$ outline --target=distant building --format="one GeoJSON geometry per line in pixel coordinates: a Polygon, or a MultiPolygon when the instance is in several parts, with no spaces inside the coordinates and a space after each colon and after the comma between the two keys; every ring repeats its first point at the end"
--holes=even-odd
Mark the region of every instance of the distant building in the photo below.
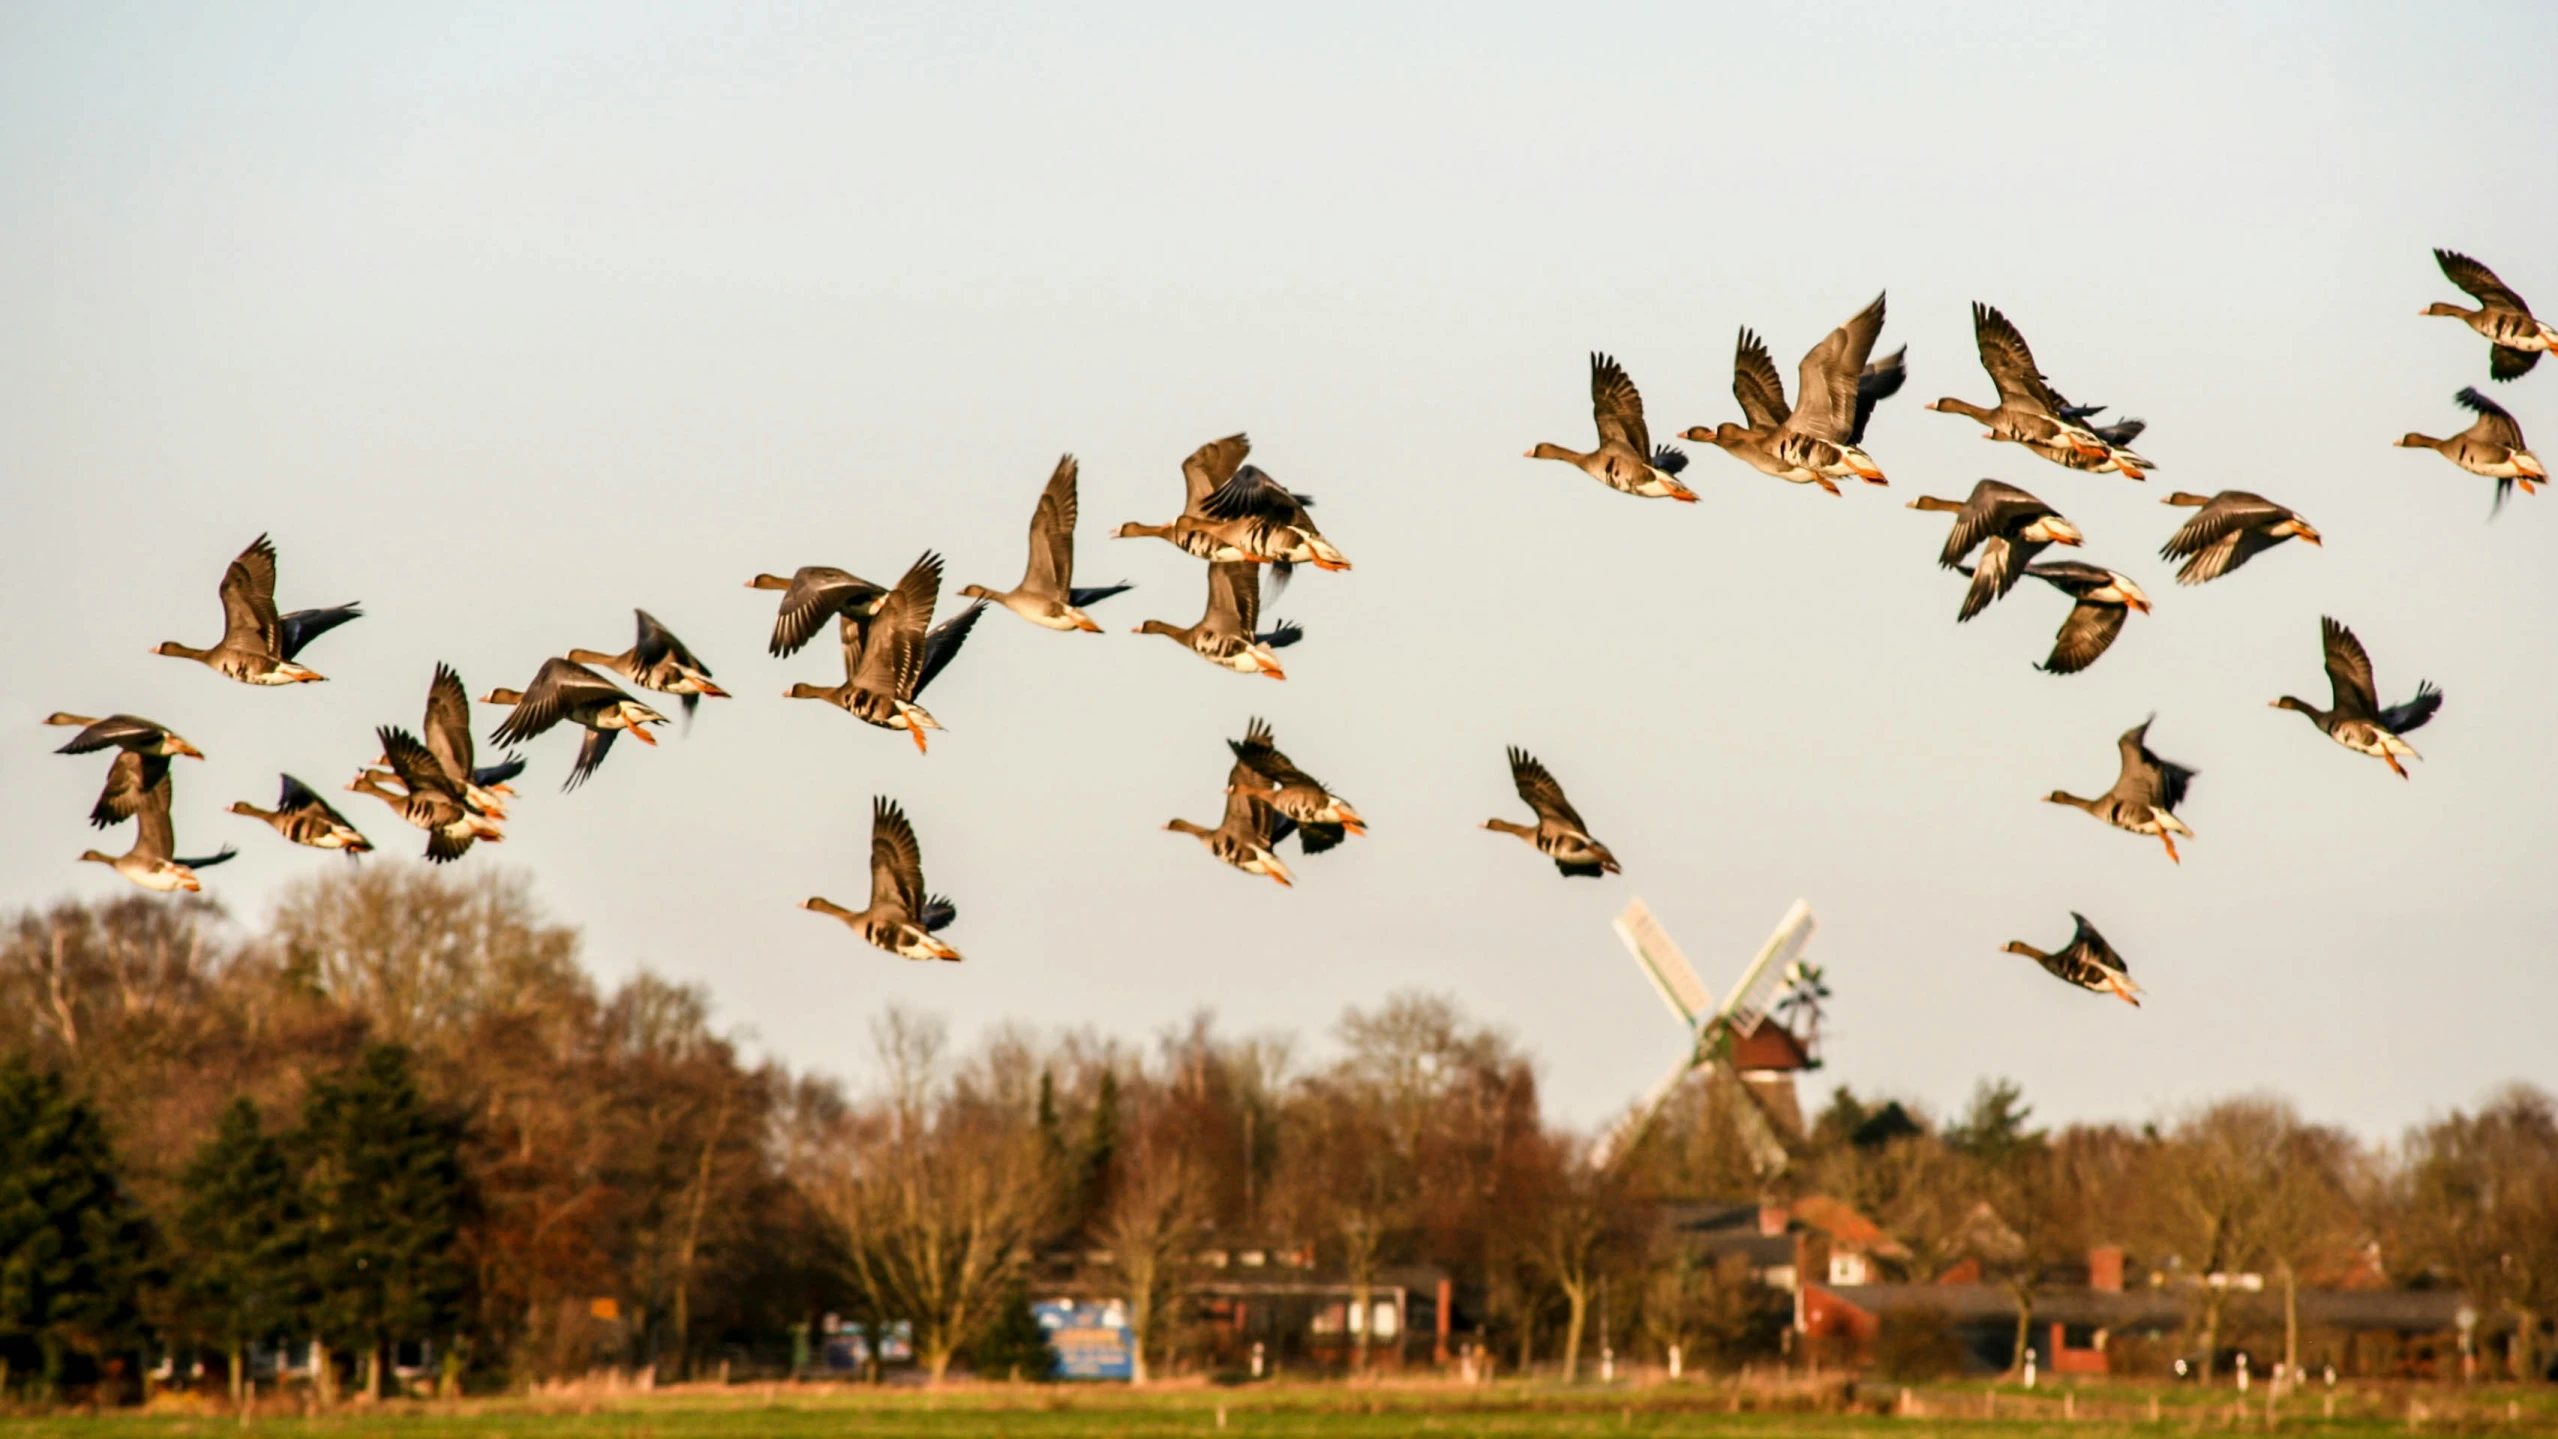
{"type": "MultiPolygon", "coordinates": [[[[1453,1282],[1448,1272],[1430,1265],[1387,1265],[1376,1272],[1363,1308],[1345,1272],[1316,1264],[1310,1248],[1300,1243],[1237,1244],[1203,1252],[1187,1286],[1182,1326],[1187,1347],[1215,1369],[1249,1372],[1257,1349],[1265,1373],[1294,1369],[1338,1369],[1350,1366],[1364,1335],[1371,1367],[1389,1369],[1448,1361],[1455,1320],[1453,1282]]],[[[1125,1371],[1113,1372],[1097,1332],[1085,1335],[1081,1317],[1104,1314],[1123,1301],[1104,1250],[1045,1255],[1031,1284],[1035,1312],[1075,1319],[1092,1372],[1074,1377],[1125,1378],[1125,1371]]]]}
{"type": "MultiPolygon", "coordinates": [[[[2029,1343],[2046,1373],[2092,1375],[2164,1375],[2200,1369],[2193,1326],[2197,1286],[2215,1279],[2231,1290],[2213,1369],[2224,1374],[2243,1351],[2258,1374],[2269,1374],[2282,1349],[2282,1297],[2252,1275],[2155,1280],[2127,1290],[2122,1250],[2105,1245],[2089,1252],[2083,1280],[2043,1286],[2034,1293],[2029,1343]]],[[[2010,1366],[2018,1305],[2007,1285],[1983,1281],[1975,1263],[1932,1283],[1806,1283],[1797,1309],[1809,1351],[1846,1366],[1872,1364],[1887,1324],[1942,1325],[1957,1341],[1967,1373],[1995,1373],[2010,1366]]],[[[2438,1378],[2455,1374],[2464,1312],[2472,1319],[2475,1346],[2509,1325],[2485,1320],[2458,1290],[2304,1288],[2298,1292],[2302,1361],[2315,1374],[2332,1365],[2341,1377],[2438,1378]]]]}

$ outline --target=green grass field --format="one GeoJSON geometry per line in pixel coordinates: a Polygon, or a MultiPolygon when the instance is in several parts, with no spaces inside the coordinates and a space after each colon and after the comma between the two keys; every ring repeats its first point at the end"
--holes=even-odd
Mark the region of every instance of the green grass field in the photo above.
{"type": "MultiPolygon", "coordinates": [[[[244,1425],[235,1415],[164,1405],[160,1411],[0,1420],[0,1431],[42,1439],[143,1439],[243,1433],[490,1439],[729,1439],[733,1436],[998,1436],[1302,1436],[1844,1436],[1856,1435],[2107,1436],[2266,1428],[2261,1392],[2239,1414],[2229,1393],[2108,1386],[2075,1391],[2068,1417],[2054,1393],[1948,1386],[1919,1391],[1917,1414],[1731,1410],[1731,1391],[1708,1386],[1658,1386],[1636,1390],[1507,1385],[1484,1389],[1278,1385],[1245,1390],[1165,1389],[1138,1396],[1124,1389],[1008,1386],[922,1391],[731,1390],[594,1399],[524,1399],[345,1407],[323,1416],[268,1412],[244,1425]],[[2146,1417],[2153,1395],[2161,1405],[2156,1423],[2146,1417]]],[[[2558,1397],[2514,1391],[2346,1391],[2329,1419],[2320,1394],[2296,1395],[2277,1409],[2278,1429],[2336,1436],[2425,1433],[2558,1434],[2558,1397]],[[2424,1407],[2415,1427],[2407,1416],[2410,1398],[2424,1407]]]]}

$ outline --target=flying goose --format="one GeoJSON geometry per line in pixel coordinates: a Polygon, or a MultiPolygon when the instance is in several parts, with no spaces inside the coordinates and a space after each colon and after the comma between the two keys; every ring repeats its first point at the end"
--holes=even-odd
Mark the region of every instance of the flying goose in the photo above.
{"type": "Polygon", "coordinates": [[[404,730],[383,725],[376,732],[389,773],[370,769],[359,772],[347,790],[380,798],[404,821],[428,833],[426,856],[432,863],[446,863],[466,853],[476,839],[500,842],[506,837],[493,819],[479,811],[429,747],[404,730]]]}
{"type": "Polygon", "coordinates": [[[296,845],[345,851],[350,856],[373,850],[372,844],[318,794],[290,774],[284,774],[277,808],[266,811],[245,800],[233,803],[229,812],[259,820],[296,845]]]}
{"type": "Polygon", "coordinates": [[[2491,516],[2498,512],[2516,483],[2528,494],[2535,492],[2535,484],[2548,481],[2546,467],[2527,446],[2520,425],[2508,411],[2472,388],[2463,388],[2455,397],[2457,402],[2479,416],[2465,432],[2439,439],[2410,431],[2397,442],[2399,447],[2433,449],[2466,471],[2498,481],[2491,516]]]}
{"type": "Polygon", "coordinates": [[[80,726],[82,731],[55,752],[63,754],[84,754],[112,746],[120,751],[111,765],[106,783],[90,816],[92,827],[105,828],[133,817],[149,794],[167,774],[169,758],[180,756],[205,758],[199,749],[161,724],[124,713],[99,719],[57,711],[44,721],[50,726],[80,726]]]}
{"type": "Polygon", "coordinates": [[[2078,547],[2084,538],[2076,528],[2043,501],[2019,488],[1986,478],[1977,482],[1968,499],[1962,502],[1920,495],[1909,508],[1957,515],[1938,559],[1941,567],[1955,570],[1977,545],[1982,551],[1957,619],[1966,622],[1996,600],[2005,597],[2037,554],[2054,543],[2078,547]]]}
{"type": "MultiPolygon", "coordinates": [[[[1856,372],[1853,412],[1846,421],[1845,446],[1801,433],[1800,426],[1816,424],[1819,412],[1810,404],[1789,408],[1778,373],[1762,339],[1745,326],[1736,345],[1733,390],[1748,423],[1690,427],[1680,438],[1717,446],[1756,469],[1790,483],[1816,485],[1833,496],[1839,495],[1838,480],[1861,474],[1847,458],[1850,450],[1871,469],[1871,462],[1857,449],[1874,406],[1897,392],[1906,381],[1905,348],[1856,372]]],[[[1844,326],[1804,357],[1803,370],[1807,374],[1824,365],[1825,354],[1850,331],[1844,326]]],[[[1813,394],[1833,393],[1822,368],[1823,381],[1814,387],[1813,394]]],[[[1880,296],[1870,311],[1880,324],[1880,296]]],[[[1884,483],[1877,469],[1871,476],[1873,483],[1884,483]]]]}
{"type": "Polygon", "coordinates": [[[2085,799],[2057,789],[2045,797],[2048,803],[2073,806],[2119,829],[2160,838],[2171,861],[2181,863],[2173,836],[2192,837],[2192,831],[2172,813],[2183,798],[2196,771],[2164,760],[2146,747],[2145,736],[2153,717],[2118,737],[2120,765],[2117,779],[2108,793],[2085,799]]]}
{"type": "Polygon", "coordinates": [[[1964,415],[1990,426],[1985,438],[2016,443],[2058,463],[2062,454],[2073,454],[2092,470],[2109,465],[2134,480],[2143,478],[2138,459],[2118,450],[2088,428],[2062,417],[2064,402],[2049,386],[2019,330],[1996,308],[1976,302],[1972,307],[1979,358],[1996,385],[2000,403],[1988,408],[1950,397],[1930,403],[1926,409],[1964,415]]]}
{"type": "Polygon", "coordinates": [[[856,624],[866,621],[886,601],[888,590],[839,568],[805,565],[788,578],[761,573],[746,583],[749,589],[784,592],[767,652],[783,658],[798,652],[830,617],[841,615],[856,624]]]}
{"type": "Polygon", "coordinates": [[[2067,560],[2028,565],[2024,572],[2072,596],[2075,604],[2057,634],[2053,652],[2037,667],[2054,675],[2080,672],[2106,652],[2120,632],[2131,609],[2149,613],[2151,604],[2142,589],[2127,577],[2102,567],[2067,560]]]}
{"type": "Polygon", "coordinates": [[[2458,253],[2437,248],[2433,253],[2446,277],[2481,303],[2475,311],[2442,301],[2429,305],[2423,315],[2458,317],[2491,342],[2490,375],[2496,381],[2510,381],[2531,370],[2542,353],[2558,347],[2558,329],[2535,318],[2526,302],[2482,263],[2458,253]]]}
{"type": "MultiPolygon", "coordinates": [[[[499,822],[507,819],[507,801],[515,792],[507,782],[524,771],[526,760],[513,754],[494,766],[476,766],[467,693],[458,673],[447,664],[439,663],[431,681],[422,723],[423,743],[455,790],[477,811],[499,822]]],[[[383,784],[400,784],[387,755],[377,759],[372,779],[383,784]]]]}
{"type": "Polygon", "coordinates": [[[2331,685],[2331,709],[2322,711],[2289,694],[2271,702],[2273,707],[2301,712],[2335,742],[2355,752],[2380,758],[2403,779],[2408,777],[2399,757],[2423,758],[2402,736],[2427,724],[2443,703],[2442,691],[2421,680],[2413,699],[2385,709],[2378,706],[2373,666],[2362,644],[2350,630],[2332,618],[2321,617],[2321,632],[2325,666],[2331,685]]]}
{"type": "Polygon", "coordinates": [[[961,596],[993,602],[1035,624],[1058,631],[1102,632],[1082,607],[1128,590],[1127,582],[1107,587],[1073,587],[1074,532],[1078,516],[1078,462],[1072,454],[1062,456],[1040,497],[1030,523],[1027,567],[1020,585],[1009,591],[995,591],[973,583],[962,587],[961,596]]]}
{"type": "Polygon", "coordinates": [[[177,890],[200,891],[202,887],[194,871],[228,861],[238,852],[228,844],[212,856],[188,859],[174,858],[174,836],[171,814],[173,787],[171,776],[163,769],[156,781],[140,793],[133,810],[139,826],[133,847],[123,856],[110,856],[94,849],[83,852],[79,861],[104,863],[135,885],[163,894],[177,890]]]}
{"type": "Polygon", "coordinates": [[[919,846],[911,825],[899,806],[885,797],[875,797],[871,844],[871,894],[867,908],[855,912],[818,896],[805,900],[799,908],[836,917],[876,947],[912,960],[961,961],[962,954],[932,936],[955,920],[955,907],[947,898],[926,894],[919,846]]]}
{"type": "Polygon", "coordinates": [[[1269,632],[1257,632],[1260,601],[1259,572],[1247,562],[1219,561],[1209,565],[1207,605],[1202,618],[1192,626],[1180,627],[1161,620],[1146,619],[1134,632],[1165,635],[1176,639],[1212,663],[1246,674],[1259,673],[1278,681],[1287,678],[1273,652],[1301,640],[1303,631],[1296,625],[1281,621],[1269,632]]]}
{"type": "Polygon", "coordinates": [[[1211,562],[1244,561],[1289,564],[1308,561],[1326,569],[1348,569],[1348,562],[1317,530],[1309,514],[1312,497],[1287,491],[1258,468],[1243,463],[1251,448],[1248,436],[1239,433],[1203,444],[1184,461],[1185,500],[1183,512],[1162,526],[1129,521],[1114,531],[1114,538],[1160,537],[1194,557],[1211,562]]]}
{"type": "Polygon", "coordinates": [[[670,631],[645,610],[636,610],[636,641],[634,647],[615,655],[579,648],[569,650],[565,658],[619,676],[649,690],[677,695],[689,720],[703,697],[728,698],[730,694],[712,681],[710,670],[670,631]]]}
{"type": "Polygon", "coordinates": [[[1583,454],[1551,443],[1540,443],[1525,453],[1528,458],[1566,461],[1612,489],[1641,497],[1696,502],[1697,495],[1675,477],[1686,465],[1687,455],[1669,446],[1651,446],[1639,391],[1616,360],[1595,352],[1590,357],[1590,382],[1593,412],[1600,444],[1596,450],[1583,454]]]}
{"type": "Polygon", "coordinates": [[[1202,444],[1183,461],[1185,496],[1183,509],[1172,521],[1157,526],[1131,520],[1113,531],[1113,538],[1161,538],[1194,557],[1211,562],[1252,560],[1256,557],[1242,535],[1242,526],[1233,522],[1210,523],[1199,512],[1203,503],[1238,473],[1251,449],[1248,436],[1241,432],[1202,444]]]}
{"type": "Polygon", "coordinates": [[[2138,1008],[2141,988],[2129,979],[2127,965],[2082,914],[2071,912],[2076,927],[2069,943],[2058,953],[2047,953],[2021,941],[2010,941],[2002,951],[2031,957],[2056,977],[2092,992],[2110,992],[2138,1008]]]}
{"type": "Polygon", "coordinates": [[[2257,554],[2295,537],[2313,545],[2324,546],[2319,532],[2297,513],[2251,492],[2228,490],[2208,498],[2179,490],[2162,503],[2199,510],[2159,551],[2163,559],[2186,559],[2176,578],[2183,585],[2203,584],[2237,569],[2257,554]]]}
{"type": "Polygon", "coordinates": [[[1244,740],[1227,742],[1236,762],[1229,778],[1229,788],[1239,786],[1258,792],[1285,818],[1296,826],[1302,853],[1315,854],[1339,844],[1346,834],[1366,835],[1365,822],[1352,805],[1299,768],[1275,746],[1275,735],[1267,722],[1256,717],[1250,721],[1244,740]]]}
{"type": "MultiPolygon", "coordinates": [[[[868,624],[848,615],[839,618],[841,651],[845,680],[830,687],[800,682],[784,693],[786,698],[821,699],[860,716],[863,705],[886,718],[883,727],[897,729],[907,727],[897,721],[897,713],[882,692],[874,692],[869,700],[860,699],[863,691],[860,679],[866,644],[871,632],[868,624]]],[[[945,668],[985,607],[975,603],[926,634],[923,648],[924,666],[916,685],[916,694],[945,668]]],[[[940,728],[927,713],[925,728],[940,728]]]]}
{"type": "Polygon", "coordinates": [[[940,590],[942,558],[930,550],[920,557],[883,601],[857,641],[848,624],[845,631],[846,680],[828,688],[798,682],[785,697],[825,699],[873,726],[907,731],[920,752],[928,752],[925,731],[943,727],[914,700],[953,659],[986,606],[981,600],[927,633],[940,590]]]}
{"type": "Polygon", "coordinates": [[[1256,466],[1246,464],[1197,504],[1197,518],[1236,537],[1247,558],[1285,565],[1308,562],[1320,569],[1338,571],[1351,569],[1350,563],[1318,530],[1309,512],[1313,497],[1288,490],[1256,466]]]}
{"type": "MultiPolygon", "coordinates": [[[[1858,445],[1875,403],[1898,389],[1907,375],[1899,352],[1878,366],[1866,363],[1884,321],[1885,299],[1880,295],[1864,309],[1828,335],[1800,360],[1796,401],[1789,407],[1781,379],[1762,340],[1745,327],[1736,350],[1734,389],[1763,452],[1791,471],[1810,472],[1828,493],[1838,494],[1836,481],[1854,478],[1877,484],[1887,483],[1881,471],[1858,445]]],[[[1723,445],[1723,429],[1703,435],[1699,426],[1682,436],[1723,445]]]]}
{"type": "Polygon", "coordinates": [[[1751,331],[1743,330],[1734,388],[1750,421],[1747,425],[1726,421],[1717,426],[1698,425],[1681,432],[1681,439],[1714,446],[1762,473],[1799,485],[1815,485],[1835,497],[1840,493],[1838,485],[1828,477],[1776,454],[1775,441],[1786,414],[1781,399],[1768,408],[1761,399],[1765,392],[1744,366],[1754,350],[1758,360],[1765,361],[1765,351],[1751,331]]]}
{"type": "Polygon", "coordinates": [[[1165,830],[1189,834],[1200,839],[1215,858],[1246,873],[1267,876],[1282,886],[1293,887],[1292,876],[1274,849],[1294,825],[1273,807],[1265,791],[1229,783],[1221,823],[1213,829],[1178,817],[1167,822],[1165,830]]]}
{"type": "Polygon", "coordinates": [[[219,588],[225,619],[222,639],[209,649],[196,649],[172,640],[154,647],[153,654],[195,660],[236,681],[263,686],[322,681],[327,677],[291,661],[319,634],[360,616],[357,604],[278,615],[274,597],[277,569],[276,549],[263,533],[228,566],[219,588]]]}
{"type": "Polygon", "coordinates": [[[565,720],[579,724],[587,731],[563,791],[576,789],[602,764],[618,734],[625,731],[646,745],[658,743],[643,726],[668,722],[666,718],[593,671],[559,656],[545,661],[527,690],[494,689],[478,702],[517,708],[492,734],[492,743],[510,745],[531,740],[565,720]]]}
{"type": "Polygon", "coordinates": [[[1530,826],[1499,818],[1485,820],[1483,828],[1518,836],[1554,861],[1562,875],[1594,877],[1620,872],[1620,866],[1608,848],[1593,838],[1549,771],[1525,750],[1514,746],[1506,750],[1516,790],[1537,815],[1537,824],[1530,826]]]}

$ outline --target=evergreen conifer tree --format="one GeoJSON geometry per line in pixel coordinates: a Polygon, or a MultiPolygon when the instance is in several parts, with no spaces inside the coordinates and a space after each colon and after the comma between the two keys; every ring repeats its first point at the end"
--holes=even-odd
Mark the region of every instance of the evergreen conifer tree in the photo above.
{"type": "Polygon", "coordinates": [[[219,1344],[228,1358],[230,1391],[235,1404],[243,1397],[247,1345],[293,1334],[308,1310],[307,1239],[298,1184],[282,1144],[263,1130],[256,1105],[243,1095],[224,1110],[215,1135],[200,1148],[183,1176],[187,1199],[177,1227],[184,1250],[180,1287],[188,1327],[219,1344]]]}
{"type": "Polygon", "coordinates": [[[94,1109],[70,1092],[62,1077],[15,1058],[0,1064],[0,1391],[6,1391],[10,1369],[34,1367],[39,1395],[49,1398],[73,1372],[75,1359],[94,1364],[109,1354],[137,1349],[143,1336],[140,1302],[143,1288],[154,1280],[155,1234],[121,1183],[104,1123],[94,1109]]]}
{"type": "Polygon", "coordinates": [[[1060,1359],[1032,1307],[1026,1289],[1018,1283],[1005,1292],[990,1323],[968,1347],[968,1367],[979,1379],[1045,1382],[1055,1378],[1060,1359]]]}
{"type": "Polygon", "coordinates": [[[449,1339],[460,1312],[465,1275],[456,1249],[467,1199],[456,1125],[431,1110],[410,1073],[408,1052],[397,1045],[371,1046],[347,1069],[314,1082],[297,1141],[304,1167],[316,1316],[325,1345],[360,1344],[366,1392],[380,1396],[390,1359],[389,1346],[404,1340],[449,1339]]]}
{"type": "Polygon", "coordinates": [[[1076,1208],[1075,1221],[1078,1232],[1089,1232],[1108,1201],[1121,1126],[1119,1090],[1114,1071],[1104,1068],[1097,1082],[1087,1132],[1079,1157],[1075,1186],[1076,1208]]]}

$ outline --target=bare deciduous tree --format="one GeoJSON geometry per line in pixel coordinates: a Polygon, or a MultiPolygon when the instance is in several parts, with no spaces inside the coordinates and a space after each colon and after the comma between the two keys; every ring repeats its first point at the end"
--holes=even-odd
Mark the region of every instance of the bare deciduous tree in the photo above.
{"type": "Polygon", "coordinates": [[[2538,1380],[2547,1368],[2539,1347],[2540,1330],[2558,1311],[2558,1107],[2544,1091],[2515,1085],[2474,1115],[2456,1112],[2410,1136],[2404,1200],[2405,1226],[2414,1257],[2437,1268],[2481,1303],[2506,1310],[2516,1321],[2508,1367],[2518,1379],[2538,1380]]]}
{"type": "Polygon", "coordinates": [[[1576,1381],[1592,1300],[1605,1269],[1629,1231],[1625,1191],[1614,1174],[1592,1168],[1583,1145],[1560,1135],[1547,1143],[1547,1172],[1532,1213],[1522,1218],[1533,1260],[1563,1296],[1566,1311],[1562,1377],[1567,1384],[1576,1381]]]}
{"type": "Polygon", "coordinates": [[[937,1104],[943,1036],[940,1026],[894,1010],[876,1032],[890,1091],[872,1142],[847,1147],[833,1158],[819,1201],[849,1241],[849,1266],[877,1313],[912,1324],[915,1354],[935,1383],[945,1377],[951,1359],[985,1327],[1019,1272],[1027,1245],[1053,1202],[1055,1177],[1044,1161],[1030,1114],[991,1105],[937,1104]]]}
{"type": "Polygon", "coordinates": [[[1103,1212],[1099,1236],[1108,1249],[1129,1310],[1133,1383],[1142,1387],[1152,1378],[1151,1356],[1160,1351],[1167,1328],[1167,1316],[1177,1305],[1198,1246],[1207,1204],[1200,1167],[1166,1136],[1143,1127],[1119,1154],[1116,1190],[1103,1212]]]}
{"type": "Polygon", "coordinates": [[[2155,1154],[2146,1177],[2151,1232],[2162,1250],[2182,1261],[2195,1286],[2193,1324],[2204,1380],[2211,1378],[2233,1288],[2241,1273],[2265,1261],[2267,1157],[2277,1153],[2298,1122],[2286,1104],[2266,1098],[2243,1098],[2219,1102],[2185,1117],[2155,1154]]]}

